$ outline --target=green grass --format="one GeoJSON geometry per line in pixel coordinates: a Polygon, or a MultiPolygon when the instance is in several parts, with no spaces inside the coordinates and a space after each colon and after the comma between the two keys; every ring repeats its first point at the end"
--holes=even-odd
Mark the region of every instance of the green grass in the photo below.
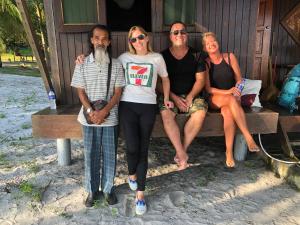
{"type": "Polygon", "coordinates": [[[107,208],[109,206],[107,202],[103,200],[104,201],[96,200],[95,199],[93,206],[94,209],[105,208],[107,208]]]}
{"type": "Polygon", "coordinates": [[[39,172],[40,170],[39,164],[38,166],[35,161],[28,161],[24,163],[25,167],[27,168],[30,173],[34,173],[35,174],[39,172]]]}
{"type": "MultiPolygon", "coordinates": [[[[15,56],[11,53],[3,53],[2,55],[1,53],[1,58],[3,62],[20,62],[21,60],[21,56],[15,56]]],[[[20,50],[20,54],[23,56],[27,56],[27,60],[25,61],[32,61],[32,57],[30,56],[33,54],[29,51],[25,49],[24,50],[20,50]]],[[[34,62],[35,61],[35,57],[33,57],[34,62]]]]}
{"type": "Polygon", "coordinates": [[[40,77],[40,71],[36,68],[29,67],[25,66],[26,67],[16,66],[10,66],[8,67],[4,67],[0,68],[0,74],[6,74],[21,75],[25,76],[40,77]]]}
{"type": "Polygon", "coordinates": [[[27,181],[25,181],[20,184],[19,189],[24,195],[28,196],[33,200],[37,202],[40,202],[42,199],[42,194],[41,189],[35,186],[27,181]]]}
{"type": "Polygon", "coordinates": [[[30,94],[32,95],[27,96],[22,99],[22,108],[25,109],[26,109],[26,107],[32,104],[37,102],[36,95],[37,95],[35,91],[34,91],[30,94]]]}
{"type": "Polygon", "coordinates": [[[0,169],[2,166],[5,167],[9,165],[9,161],[6,159],[6,155],[4,153],[0,153],[0,169]]]}
{"type": "Polygon", "coordinates": [[[116,208],[111,208],[111,214],[114,218],[115,217],[118,215],[118,209],[116,208]]]}
{"type": "Polygon", "coordinates": [[[6,115],[2,113],[0,113],[0,119],[6,118],[6,115]]]}
{"type": "Polygon", "coordinates": [[[67,219],[69,219],[73,217],[73,215],[66,212],[62,212],[58,215],[67,219]]]}
{"type": "Polygon", "coordinates": [[[31,123],[25,123],[21,125],[22,130],[23,129],[27,129],[31,128],[31,123]]]}

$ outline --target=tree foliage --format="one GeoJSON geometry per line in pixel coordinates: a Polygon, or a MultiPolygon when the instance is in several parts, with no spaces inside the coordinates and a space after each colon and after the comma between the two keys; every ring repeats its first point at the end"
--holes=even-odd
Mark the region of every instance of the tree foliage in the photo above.
{"type": "MultiPolygon", "coordinates": [[[[26,36],[19,11],[16,5],[15,0],[0,0],[0,38],[8,50],[16,51],[18,49],[25,47],[29,47],[27,41],[26,36]]],[[[26,2],[34,30],[38,37],[39,43],[46,52],[48,46],[47,42],[46,27],[44,10],[43,1],[41,0],[27,0],[26,2]]]]}

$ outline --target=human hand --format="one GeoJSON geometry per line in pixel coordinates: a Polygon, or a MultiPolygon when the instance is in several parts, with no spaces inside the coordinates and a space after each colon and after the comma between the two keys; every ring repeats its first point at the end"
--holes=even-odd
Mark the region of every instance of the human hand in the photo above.
{"type": "Polygon", "coordinates": [[[168,109],[170,109],[174,107],[174,103],[171,101],[165,99],[164,102],[165,107],[168,109]]]}
{"type": "Polygon", "coordinates": [[[173,96],[173,99],[174,103],[181,113],[182,112],[186,112],[187,107],[186,102],[187,101],[183,98],[178,96],[173,96]]]}
{"type": "Polygon", "coordinates": [[[187,104],[186,112],[188,112],[189,108],[192,104],[193,100],[193,97],[191,95],[187,95],[186,99],[185,97],[186,106],[187,104]]]}
{"type": "Polygon", "coordinates": [[[91,118],[92,122],[99,125],[103,123],[104,121],[105,123],[105,118],[109,115],[109,111],[108,111],[104,109],[101,110],[96,111],[95,110],[91,116],[91,118]]]}
{"type": "Polygon", "coordinates": [[[236,87],[232,87],[232,88],[228,90],[229,94],[231,94],[235,96],[241,96],[241,91],[236,87]]]}
{"type": "Polygon", "coordinates": [[[84,54],[82,54],[78,56],[77,57],[75,61],[76,65],[80,65],[83,64],[85,58],[84,54]]]}

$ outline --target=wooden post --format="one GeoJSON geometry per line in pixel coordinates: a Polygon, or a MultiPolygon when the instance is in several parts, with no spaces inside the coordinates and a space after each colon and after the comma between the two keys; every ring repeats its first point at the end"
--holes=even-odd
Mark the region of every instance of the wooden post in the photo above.
{"type": "Polygon", "coordinates": [[[33,53],[36,58],[37,63],[46,89],[47,93],[48,93],[50,89],[53,89],[53,87],[45,59],[43,56],[44,55],[38,43],[36,33],[35,35],[30,17],[26,4],[26,0],[16,0],[17,6],[20,12],[22,18],[22,22],[27,36],[28,41],[33,51],[33,53]]]}

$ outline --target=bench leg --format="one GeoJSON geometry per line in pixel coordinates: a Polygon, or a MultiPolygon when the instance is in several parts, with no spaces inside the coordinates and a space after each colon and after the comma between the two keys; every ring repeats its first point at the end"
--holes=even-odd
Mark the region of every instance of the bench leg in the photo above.
{"type": "Polygon", "coordinates": [[[283,150],[286,155],[287,156],[291,158],[295,158],[295,156],[292,147],[290,143],[290,140],[288,136],[287,132],[282,125],[280,118],[279,117],[278,124],[278,128],[277,132],[279,136],[281,144],[281,146],[283,150]]]}
{"type": "Polygon", "coordinates": [[[244,137],[241,133],[237,133],[235,136],[234,145],[234,156],[235,160],[240,161],[244,161],[246,159],[247,153],[248,148],[247,145],[246,141],[244,137]]]}
{"type": "Polygon", "coordinates": [[[58,161],[58,165],[65,166],[70,165],[71,161],[71,144],[70,139],[57,139],[57,149],[58,161]]]}

